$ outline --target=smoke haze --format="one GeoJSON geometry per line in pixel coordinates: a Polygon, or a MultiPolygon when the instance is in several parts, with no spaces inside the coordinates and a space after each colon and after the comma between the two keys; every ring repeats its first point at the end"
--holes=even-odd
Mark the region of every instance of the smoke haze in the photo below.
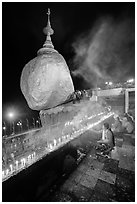
{"type": "Polygon", "coordinates": [[[112,80],[114,82],[118,82],[126,80],[131,76],[134,76],[135,62],[135,34],[134,27],[135,27],[133,19],[126,19],[119,21],[117,21],[109,17],[110,18],[106,18],[98,20],[93,27],[88,33],[83,33],[72,45],[74,49],[75,55],[73,61],[75,69],[72,73],[74,77],[80,77],[84,78],[85,86],[83,82],[83,88],[88,85],[90,87],[94,87],[103,83],[108,80],[112,80]]]}

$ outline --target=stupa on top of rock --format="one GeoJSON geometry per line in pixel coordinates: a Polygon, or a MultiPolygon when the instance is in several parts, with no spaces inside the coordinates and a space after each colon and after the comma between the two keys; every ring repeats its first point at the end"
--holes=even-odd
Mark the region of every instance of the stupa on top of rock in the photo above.
{"type": "Polygon", "coordinates": [[[21,90],[27,102],[29,107],[34,110],[40,110],[49,109],[57,106],[62,103],[74,92],[74,88],[69,69],[62,55],[58,53],[59,52],[55,50],[50,37],[54,32],[50,24],[50,9],[48,9],[48,21],[47,25],[44,29],[44,33],[47,35],[46,40],[42,48],[38,50],[37,55],[37,57],[36,57],[26,64],[22,71],[21,78],[20,82],[21,90]]]}

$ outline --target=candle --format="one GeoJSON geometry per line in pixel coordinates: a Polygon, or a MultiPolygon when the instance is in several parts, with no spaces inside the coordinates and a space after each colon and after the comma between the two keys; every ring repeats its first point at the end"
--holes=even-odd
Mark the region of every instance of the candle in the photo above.
{"type": "Polygon", "coordinates": [[[22,166],[25,166],[25,162],[26,162],[25,158],[22,158],[21,161],[22,166]]]}
{"type": "Polygon", "coordinates": [[[31,159],[31,155],[29,155],[28,158],[29,161],[31,159]]]}
{"type": "Polygon", "coordinates": [[[2,177],[4,177],[5,173],[6,172],[2,171],[2,177]]]}
{"type": "Polygon", "coordinates": [[[6,175],[8,175],[9,171],[9,169],[6,170],[6,175]]]}
{"type": "Polygon", "coordinates": [[[13,167],[11,163],[10,165],[10,167],[11,173],[13,171],[13,167]]]}
{"type": "Polygon", "coordinates": [[[49,145],[50,149],[52,149],[52,144],[49,145]]]}
{"type": "Polygon", "coordinates": [[[54,139],[54,146],[56,146],[57,142],[56,143],[56,139],[54,139]]]}
{"type": "Polygon", "coordinates": [[[23,162],[25,166],[26,163],[26,159],[24,157],[23,162]]]}
{"type": "Polygon", "coordinates": [[[16,159],[15,165],[16,163],[16,167],[18,170],[18,161],[16,159]]]}
{"type": "Polygon", "coordinates": [[[35,151],[32,155],[32,158],[35,159],[35,151]]]}
{"type": "Polygon", "coordinates": [[[34,159],[34,152],[32,155],[32,159],[34,159]]]}
{"type": "Polygon", "coordinates": [[[23,159],[21,159],[21,166],[23,166],[23,159]]]}

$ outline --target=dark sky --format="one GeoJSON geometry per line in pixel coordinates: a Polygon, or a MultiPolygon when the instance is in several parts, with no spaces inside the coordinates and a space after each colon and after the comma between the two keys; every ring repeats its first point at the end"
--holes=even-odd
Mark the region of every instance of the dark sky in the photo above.
{"type": "MultiPolygon", "coordinates": [[[[52,37],[52,41],[56,50],[63,55],[71,71],[73,71],[75,66],[73,62],[74,56],[75,55],[73,46],[72,46],[79,36],[84,33],[84,39],[87,33],[94,27],[95,22],[99,19],[104,18],[111,17],[117,22],[121,21],[121,19],[130,19],[134,20],[135,12],[134,3],[91,3],[93,2],[85,3],[81,2],[73,3],[75,2],[63,3],[47,3],[49,2],[43,3],[18,3],[16,2],[12,3],[2,3],[2,72],[2,88],[3,110],[3,114],[7,109],[7,107],[17,107],[20,111],[22,115],[31,114],[35,113],[35,111],[33,112],[29,109],[20,89],[20,80],[21,72],[26,63],[33,59],[37,55],[37,51],[41,48],[45,40],[45,37],[43,33],[43,29],[47,23],[47,9],[50,8],[51,10],[51,24],[53,29],[55,33],[52,37]]],[[[76,89],[81,89],[84,82],[81,76],[79,77],[73,77],[74,84],[76,89]]],[[[131,76],[134,75],[134,71],[131,68],[131,76]]]]}

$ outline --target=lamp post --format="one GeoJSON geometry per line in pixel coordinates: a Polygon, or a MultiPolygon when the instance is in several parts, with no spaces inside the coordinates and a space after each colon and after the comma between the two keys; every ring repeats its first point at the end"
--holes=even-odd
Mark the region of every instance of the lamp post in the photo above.
{"type": "Polygon", "coordinates": [[[28,131],[29,129],[29,122],[27,118],[26,117],[27,127],[28,131]]]}
{"type": "Polygon", "coordinates": [[[95,95],[95,99],[97,102],[98,98],[98,76],[96,76],[96,86],[95,90],[96,94],[95,95]]]}
{"type": "Polygon", "coordinates": [[[15,130],[14,121],[12,123],[12,135],[16,134],[15,133],[15,130]]]}
{"type": "Polygon", "coordinates": [[[36,127],[39,128],[39,122],[40,121],[36,120],[36,127]]]}
{"type": "Polygon", "coordinates": [[[40,128],[41,126],[41,121],[40,117],[38,117],[39,125],[40,128]]]}
{"type": "Polygon", "coordinates": [[[3,128],[4,136],[6,136],[6,125],[4,120],[3,125],[4,123],[3,128]]]}
{"type": "Polygon", "coordinates": [[[22,121],[20,120],[17,124],[17,126],[21,127],[20,128],[20,132],[22,132],[22,121]]]}
{"type": "Polygon", "coordinates": [[[40,118],[38,116],[38,119],[36,121],[36,127],[39,128],[40,128],[40,118]]]}
{"type": "Polygon", "coordinates": [[[23,132],[23,124],[21,119],[20,122],[21,132],[23,132]]]}
{"type": "Polygon", "coordinates": [[[33,126],[35,129],[35,119],[33,118],[32,117],[33,121],[33,126]]]}

